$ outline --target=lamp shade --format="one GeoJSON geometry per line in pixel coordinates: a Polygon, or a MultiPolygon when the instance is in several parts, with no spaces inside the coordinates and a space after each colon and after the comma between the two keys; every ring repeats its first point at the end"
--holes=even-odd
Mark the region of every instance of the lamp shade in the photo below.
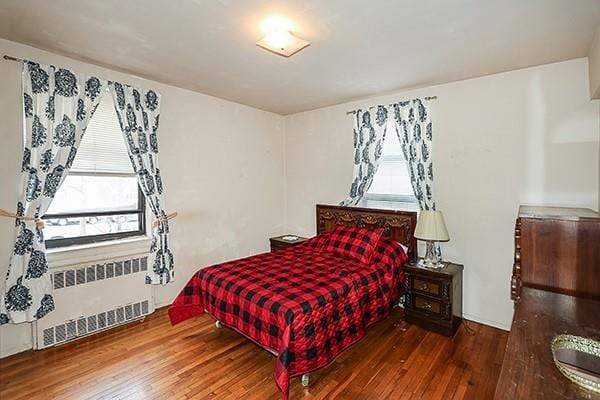
{"type": "Polygon", "coordinates": [[[449,237],[441,211],[424,211],[420,211],[415,232],[414,237],[421,240],[436,241],[449,241],[449,237]]]}

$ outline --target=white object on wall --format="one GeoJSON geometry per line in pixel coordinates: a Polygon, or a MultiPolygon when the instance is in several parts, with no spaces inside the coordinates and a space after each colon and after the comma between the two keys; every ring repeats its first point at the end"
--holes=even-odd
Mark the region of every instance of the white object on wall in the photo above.
{"type": "Polygon", "coordinates": [[[97,263],[70,266],[52,270],[53,292],[56,310],[34,323],[34,349],[40,349],[63,343],[142,318],[155,310],[152,285],[145,284],[144,274],[148,267],[148,254],[110,260],[97,263]]]}
{"type": "Polygon", "coordinates": [[[588,53],[589,65],[589,76],[590,98],[593,99],[600,99],[600,23],[597,29],[591,46],[588,53]]]}

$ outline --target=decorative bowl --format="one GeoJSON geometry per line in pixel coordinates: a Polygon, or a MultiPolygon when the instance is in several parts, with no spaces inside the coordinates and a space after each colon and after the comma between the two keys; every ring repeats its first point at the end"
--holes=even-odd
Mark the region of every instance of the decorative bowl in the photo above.
{"type": "Polygon", "coordinates": [[[551,345],[552,353],[555,364],[562,374],[574,383],[588,390],[598,393],[600,393],[600,342],[595,340],[578,336],[561,334],[553,338],[551,345]]]}

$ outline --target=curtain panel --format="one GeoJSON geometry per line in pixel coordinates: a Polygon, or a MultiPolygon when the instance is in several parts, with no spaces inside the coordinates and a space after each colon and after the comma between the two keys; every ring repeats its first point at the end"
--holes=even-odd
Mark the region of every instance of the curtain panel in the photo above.
{"type": "Polygon", "coordinates": [[[51,281],[48,266],[41,219],[48,209],[53,198],[69,171],[89,121],[95,111],[106,86],[106,82],[93,76],[86,76],[61,68],[23,61],[22,77],[24,121],[24,150],[21,173],[22,189],[16,206],[15,235],[14,249],[10,257],[5,287],[0,298],[0,324],[33,321],[43,317],[54,309],[51,281]]]}
{"type": "Polygon", "coordinates": [[[354,164],[353,179],[350,191],[346,199],[339,203],[344,206],[353,206],[357,205],[369,188],[377,170],[384,143],[388,118],[388,111],[386,107],[379,105],[375,111],[364,111],[360,109],[354,112],[354,164]]]}
{"type": "Polygon", "coordinates": [[[146,284],[166,284],[174,280],[174,258],[169,246],[169,225],[164,207],[163,186],[158,161],[158,139],[157,135],[159,123],[161,95],[153,90],[146,90],[115,82],[109,82],[109,88],[112,94],[120,125],[132,165],[151,211],[157,223],[152,228],[152,237],[150,253],[150,265],[146,277],[146,284]]]}
{"type": "Polygon", "coordinates": [[[432,148],[433,130],[431,118],[431,111],[428,105],[422,99],[416,99],[409,101],[392,104],[392,109],[396,131],[408,166],[413,191],[421,210],[435,210],[435,203],[433,193],[433,171],[432,148]]]}
{"type": "MultiPolygon", "coordinates": [[[[436,208],[433,190],[434,181],[432,151],[433,136],[432,113],[429,100],[414,99],[409,101],[400,102],[392,105],[392,109],[395,129],[401,144],[402,150],[407,163],[412,187],[419,206],[420,210],[435,210],[436,208]]],[[[434,245],[437,255],[441,260],[441,246],[437,241],[434,245]]]]}

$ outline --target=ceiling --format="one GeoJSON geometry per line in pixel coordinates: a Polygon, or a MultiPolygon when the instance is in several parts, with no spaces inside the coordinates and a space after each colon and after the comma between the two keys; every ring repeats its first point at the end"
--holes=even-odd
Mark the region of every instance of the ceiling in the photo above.
{"type": "Polygon", "coordinates": [[[596,28],[600,22],[600,0],[284,0],[280,1],[248,0],[47,0],[0,0],[0,37],[136,75],[285,115],[401,89],[443,83],[525,67],[586,56],[596,28]],[[261,38],[260,21],[273,14],[285,15],[296,23],[294,33],[313,44],[289,59],[272,54],[257,47],[254,43],[261,38]]]}

